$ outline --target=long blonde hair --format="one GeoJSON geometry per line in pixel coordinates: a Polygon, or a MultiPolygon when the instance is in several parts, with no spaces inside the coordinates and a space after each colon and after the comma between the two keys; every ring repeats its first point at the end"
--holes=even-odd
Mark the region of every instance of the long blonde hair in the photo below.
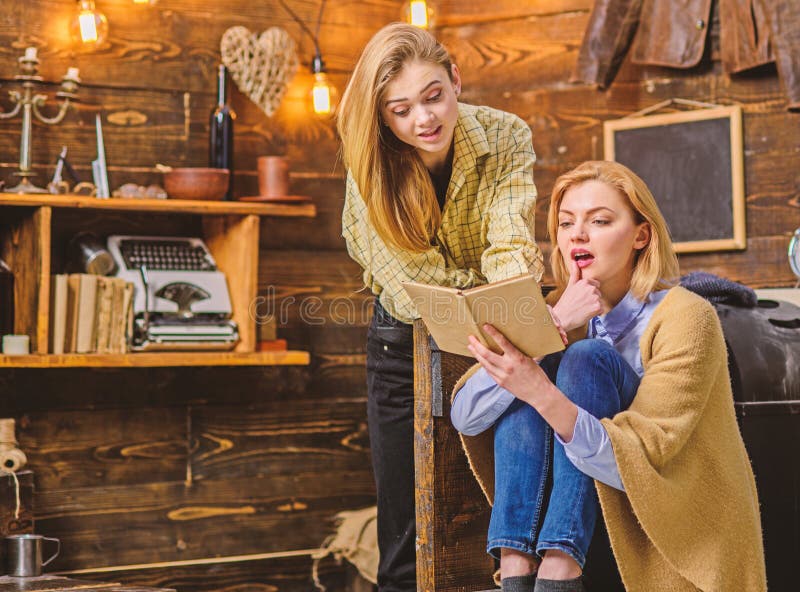
{"type": "Polygon", "coordinates": [[[647,222],[650,227],[650,241],[637,255],[630,288],[633,295],[642,300],[652,291],[674,286],[679,276],[679,266],[666,222],[650,190],[641,178],[623,164],[607,161],[587,161],[557,178],[552,192],[548,213],[548,230],[552,244],[551,265],[557,285],[562,288],[568,283],[569,273],[564,258],[557,245],[558,219],[560,205],[567,190],[588,181],[600,181],[615,189],[627,199],[637,224],[647,222]]]}
{"type": "Polygon", "coordinates": [[[343,158],[366,203],[370,223],[385,243],[398,249],[421,253],[430,248],[432,239],[441,221],[441,213],[429,174],[415,148],[399,140],[389,128],[381,123],[381,109],[388,84],[399,74],[406,63],[417,60],[442,65],[452,81],[452,62],[446,49],[428,32],[404,23],[393,23],[378,31],[366,45],[343,95],[338,113],[337,128],[342,141],[343,158]]]}

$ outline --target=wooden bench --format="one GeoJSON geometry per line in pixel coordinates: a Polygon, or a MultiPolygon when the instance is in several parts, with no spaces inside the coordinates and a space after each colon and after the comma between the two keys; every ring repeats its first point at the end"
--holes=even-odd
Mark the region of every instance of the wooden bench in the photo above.
{"type": "Polygon", "coordinates": [[[414,328],[415,356],[414,448],[416,473],[415,490],[417,513],[417,591],[422,592],[471,592],[494,588],[491,576],[495,568],[493,560],[486,553],[486,535],[489,523],[490,509],[467,463],[458,435],[449,420],[450,394],[456,381],[475,362],[470,358],[431,350],[429,335],[421,322],[417,321],[414,328]]]}
{"type": "MultiPolygon", "coordinates": [[[[469,467],[457,433],[450,423],[450,396],[455,384],[465,371],[474,364],[474,359],[432,350],[429,336],[423,324],[418,321],[414,328],[415,352],[415,414],[414,418],[415,486],[417,517],[417,588],[419,592],[464,592],[483,591],[495,588],[492,575],[496,568],[494,560],[486,553],[486,538],[490,515],[490,508],[469,467]]],[[[592,592],[623,592],[603,523],[600,521],[587,557],[586,587],[592,592]]]]}

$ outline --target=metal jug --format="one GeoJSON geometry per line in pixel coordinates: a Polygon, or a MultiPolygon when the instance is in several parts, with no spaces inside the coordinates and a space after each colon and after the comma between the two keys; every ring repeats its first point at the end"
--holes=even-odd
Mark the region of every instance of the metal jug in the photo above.
{"type": "Polygon", "coordinates": [[[57,557],[60,551],[60,543],[59,539],[46,537],[35,534],[19,534],[5,537],[7,569],[8,576],[17,577],[34,577],[42,574],[42,568],[47,565],[57,557]],[[56,552],[45,561],[42,560],[44,541],[51,541],[56,543],[56,552]]]}

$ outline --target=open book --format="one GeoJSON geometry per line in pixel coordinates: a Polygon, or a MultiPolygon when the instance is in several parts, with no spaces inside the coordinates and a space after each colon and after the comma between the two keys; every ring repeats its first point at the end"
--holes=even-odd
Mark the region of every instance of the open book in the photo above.
{"type": "Polygon", "coordinates": [[[438,347],[445,351],[471,357],[472,355],[467,348],[469,335],[473,335],[482,343],[497,353],[502,353],[501,349],[482,328],[485,323],[491,324],[522,352],[531,357],[536,357],[564,349],[563,342],[547,308],[539,286],[532,276],[525,275],[468,289],[460,289],[405,281],[403,285],[438,347]]]}

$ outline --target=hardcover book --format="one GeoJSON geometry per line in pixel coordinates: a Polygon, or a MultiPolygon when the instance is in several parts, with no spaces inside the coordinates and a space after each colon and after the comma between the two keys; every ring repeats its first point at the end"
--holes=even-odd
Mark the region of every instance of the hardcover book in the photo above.
{"type": "Polygon", "coordinates": [[[467,347],[469,335],[473,335],[483,344],[496,353],[502,353],[501,349],[483,329],[485,323],[491,324],[522,352],[531,357],[538,357],[564,349],[564,344],[548,310],[538,283],[528,274],[499,282],[463,289],[411,282],[403,282],[404,286],[437,346],[444,351],[472,357],[467,347]]]}

